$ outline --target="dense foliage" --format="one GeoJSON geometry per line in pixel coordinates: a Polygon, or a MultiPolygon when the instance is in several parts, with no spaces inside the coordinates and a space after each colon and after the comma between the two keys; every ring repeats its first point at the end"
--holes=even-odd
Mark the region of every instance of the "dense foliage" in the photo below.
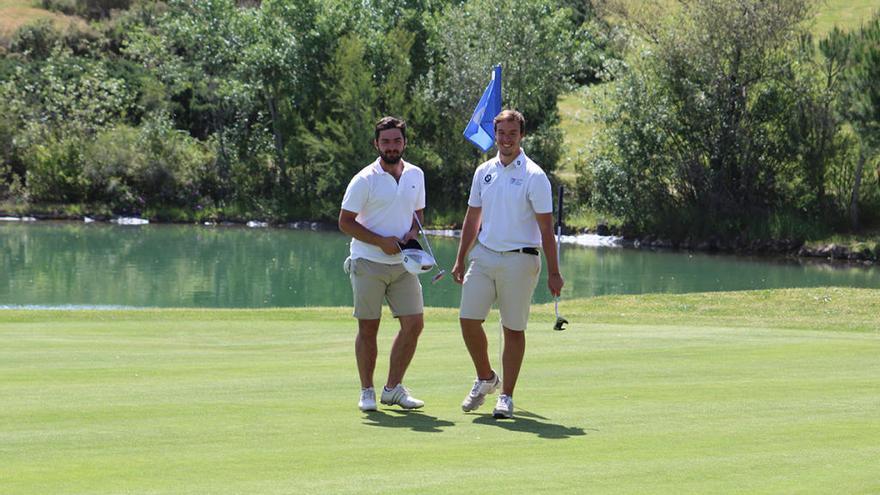
{"type": "Polygon", "coordinates": [[[816,41],[808,31],[815,0],[696,0],[658,8],[640,2],[641,19],[610,8],[619,1],[528,0],[507,4],[485,0],[405,0],[350,2],[345,0],[170,0],[166,2],[117,0],[44,0],[43,6],[92,19],[60,30],[47,20],[23,27],[0,51],[0,200],[16,203],[73,203],[117,213],[170,214],[171,218],[259,217],[271,220],[334,219],[349,177],[374,158],[372,127],[378,117],[392,113],[409,121],[407,158],[426,170],[430,222],[459,222],[474,166],[485,158],[460,135],[495,63],[504,66],[504,105],[522,110],[527,117],[526,151],[554,177],[564,148],[557,107],[558,96],[575,85],[600,83],[606,96],[597,104],[603,131],[578,167],[574,203],[617,218],[629,232],[661,234],[675,239],[809,237],[880,222],[880,16],[850,33],[836,30],[816,41]]]}
{"type": "Polygon", "coordinates": [[[574,79],[583,80],[595,70],[573,61],[601,61],[599,45],[574,38],[594,22],[589,10],[575,10],[556,0],[532,0],[505,7],[491,1],[411,0],[354,3],[343,0],[271,0],[247,5],[232,0],[139,2],[122,11],[105,8],[113,2],[73,2],[70,11],[96,18],[88,32],[58,32],[48,21],[19,31],[2,63],[0,135],[6,196],[20,201],[102,203],[124,213],[171,207],[201,208],[204,212],[255,215],[272,219],[334,219],[345,187],[353,174],[375,158],[372,128],[378,117],[391,113],[409,121],[409,160],[423,167],[431,184],[429,201],[434,214],[453,219],[463,207],[474,165],[484,158],[460,135],[495,63],[505,67],[505,105],[522,109],[528,118],[528,152],[552,173],[562,151],[555,99],[574,79]]]}
{"type": "Polygon", "coordinates": [[[638,232],[660,232],[675,239],[699,239],[713,236],[742,240],[772,237],[804,237],[824,226],[833,226],[859,205],[856,197],[860,188],[871,192],[866,198],[877,212],[878,184],[876,178],[860,183],[864,158],[852,169],[853,128],[861,151],[872,149],[868,135],[877,136],[876,92],[877,42],[868,27],[859,34],[834,33],[820,44],[825,58],[819,58],[806,28],[812,3],[806,0],[759,1],[703,0],[685,3],[669,23],[653,27],[638,46],[639,53],[612,86],[604,116],[606,132],[594,155],[582,170],[582,194],[590,194],[597,208],[617,215],[638,232]]]}

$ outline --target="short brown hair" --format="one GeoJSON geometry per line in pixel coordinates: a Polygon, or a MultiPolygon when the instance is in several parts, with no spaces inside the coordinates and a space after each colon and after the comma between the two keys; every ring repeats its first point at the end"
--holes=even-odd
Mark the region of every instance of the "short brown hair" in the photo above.
{"type": "Polygon", "coordinates": [[[377,140],[381,131],[392,129],[400,129],[403,136],[404,141],[406,141],[406,124],[404,120],[391,116],[387,116],[380,119],[375,126],[375,140],[377,140]]]}
{"type": "Polygon", "coordinates": [[[520,133],[524,135],[525,133],[525,120],[523,116],[519,111],[511,109],[506,109],[501,112],[494,118],[493,125],[493,129],[497,130],[497,125],[499,122],[510,121],[514,121],[519,123],[520,133]]]}

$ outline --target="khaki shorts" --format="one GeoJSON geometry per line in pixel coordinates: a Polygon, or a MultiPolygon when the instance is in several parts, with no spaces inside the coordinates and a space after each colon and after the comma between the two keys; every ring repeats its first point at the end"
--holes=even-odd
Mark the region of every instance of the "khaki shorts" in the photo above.
{"type": "Polygon", "coordinates": [[[526,330],[532,296],[538,280],[541,269],[541,260],[539,255],[516,252],[497,252],[477,243],[469,255],[469,267],[464,277],[461,298],[460,317],[464,319],[485,320],[493,303],[497,301],[502,325],[511,330],[526,330]]]}
{"type": "Polygon", "coordinates": [[[382,302],[386,299],[394,317],[423,314],[423,307],[422,288],[417,276],[406,271],[402,264],[391,265],[375,262],[362,258],[346,261],[353,290],[354,308],[353,317],[360,319],[376,320],[381,318],[382,302]]]}

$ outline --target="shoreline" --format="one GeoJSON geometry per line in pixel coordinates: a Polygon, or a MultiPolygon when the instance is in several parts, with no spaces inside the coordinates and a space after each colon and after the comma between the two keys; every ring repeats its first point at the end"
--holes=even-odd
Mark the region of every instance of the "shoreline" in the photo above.
{"type": "MultiPolygon", "coordinates": [[[[880,247],[874,251],[866,247],[856,248],[836,243],[808,246],[803,242],[788,240],[762,240],[747,242],[740,241],[726,242],[715,239],[693,242],[678,242],[652,235],[635,237],[604,235],[588,232],[562,234],[560,243],[597,248],[624,248],[659,251],[718,254],[742,256],[754,256],[772,259],[793,259],[825,264],[872,267],[880,261],[880,247]]],[[[11,223],[57,222],[62,223],[108,223],[127,226],[150,225],[191,225],[211,227],[284,228],[298,230],[323,231],[339,231],[334,223],[304,220],[281,223],[273,223],[260,220],[186,222],[164,221],[154,221],[138,217],[96,215],[92,216],[84,215],[11,214],[0,211],[0,224],[11,223]]],[[[426,228],[425,233],[432,236],[449,237],[460,237],[460,229],[434,229],[426,228]]]]}

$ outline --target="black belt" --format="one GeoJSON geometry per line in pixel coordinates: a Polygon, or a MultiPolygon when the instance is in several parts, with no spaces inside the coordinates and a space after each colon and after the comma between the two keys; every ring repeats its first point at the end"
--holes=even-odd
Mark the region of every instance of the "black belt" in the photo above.
{"type": "Polygon", "coordinates": [[[525,247],[523,248],[515,249],[507,251],[508,252],[518,252],[526,254],[535,255],[539,255],[539,253],[538,249],[531,247],[525,247]]]}

